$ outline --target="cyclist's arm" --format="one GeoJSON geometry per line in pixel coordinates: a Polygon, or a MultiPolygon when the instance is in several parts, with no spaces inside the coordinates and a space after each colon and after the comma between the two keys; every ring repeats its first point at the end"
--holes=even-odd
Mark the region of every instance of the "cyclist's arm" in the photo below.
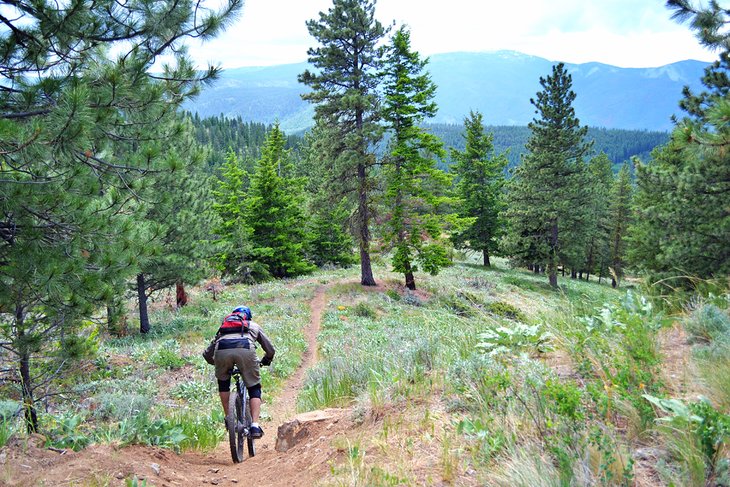
{"type": "Polygon", "coordinates": [[[273,359],[275,354],[275,350],[272,343],[264,333],[263,330],[260,330],[257,337],[257,342],[261,345],[265,355],[261,360],[262,364],[266,365],[270,364],[273,359]]]}

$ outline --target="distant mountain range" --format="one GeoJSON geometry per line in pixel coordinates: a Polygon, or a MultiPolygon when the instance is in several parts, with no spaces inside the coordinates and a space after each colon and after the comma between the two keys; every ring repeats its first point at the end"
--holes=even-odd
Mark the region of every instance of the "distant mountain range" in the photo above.
{"type": "MultiPolygon", "coordinates": [[[[475,53],[452,53],[431,55],[428,70],[438,87],[436,101],[440,109],[432,123],[461,124],[470,110],[480,110],[487,125],[526,125],[536,116],[530,101],[540,89],[539,78],[550,75],[553,61],[512,51],[475,53]]],[[[677,103],[682,97],[682,89],[686,84],[696,91],[702,90],[700,79],[708,63],[688,60],[654,68],[621,68],[599,63],[565,64],[573,79],[573,88],[577,95],[574,105],[578,117],[583,125],[609,128],[669,131],[673,127],[670,118],[673,114],[682,115],[677,103]]],[[[188,103],[185,108],[203,116],[224,115],[228,117],[240,116],[243,120],[268,123],[278,120],[284,130],[292,133],[312,126],[313,108],[299,97],[307,88],[297,82],[297,76],[309,66],[305,63],[263,67],[249,67],[225,70],[214,85],[205,89],[194,101],[188,103]]]]}

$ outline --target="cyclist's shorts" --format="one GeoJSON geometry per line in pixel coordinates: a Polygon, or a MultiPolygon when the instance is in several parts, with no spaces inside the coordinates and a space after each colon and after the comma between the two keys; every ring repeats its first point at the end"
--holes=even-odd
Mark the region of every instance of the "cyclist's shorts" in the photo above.
{"type": "Polygon", "coordinates": [[[248,349],[243,348],[217,349],[214,356],[215,368],[215,375],[218,380],[229,380],[230,376],[229,372],[235,363],[241,372],[245,386],[250,387],[260,383],[260,371],[256,351],[254,347],[248,349]]]}

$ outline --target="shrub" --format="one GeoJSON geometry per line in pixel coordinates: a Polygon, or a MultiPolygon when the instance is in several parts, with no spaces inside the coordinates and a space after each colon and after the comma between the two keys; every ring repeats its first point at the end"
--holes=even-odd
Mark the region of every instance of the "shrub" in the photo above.
{"type": "Polygon", "coordinates": [[[693,311],[687,318],[684,323],[685,328],[690,335],[693,341],[709,343],[715,341],[730,342],[730,317],[727,313],[716,306],[711,304],[706,304],[693,311]]]}
{"type": "Polygon", "coordinates": [[[487,311],[495,315],[513,320],[525,322],[528,321],[520,309],[508,303],[501,301],[497,301],[488,304],[486,308],[487,311]]]}
{"type": "Polygon", "coordinates": [[[440,305],[460,317],[475,317],[476,311],[472,303],[466,299],[462,293],[451,294],[440,297],[440,305]]]}
{"type": "Polygon", "coordinates": [[[389,289],[385,292],[386,296],[392,300],[397,302],[401,300],[402,299],[399,293],[393,289],[389,289]]]}
{"type": "Polygon", "coordinates": [[[416,294],[411,292],[407,292],[403,297],[403,303],[411,306],[418,307],[422,306],[423,302],[421,298],[417,295],[416,294]]]}
{"type": "Polygon", "coordinates": [[[96,407],[93,414],[96,418],[119,421],[131,418],[139,414],[144,414],[148,412],[152,405],[152,401],[150,397],[134,393],[112,392],[99,394],[96,398],[96,407]]]}
{"type": "Polygon", "coordinates": [[[177,385],[170,391],[170,395],[174,398],[180,399],[189,402],[194,402],[198,403],[202,402],[206,402],[213,396],[212,381],[190,381],[186,382],[183,382],[177,385]]]}
{"type": "Polygon", "coordinates": [[[180,355],[180,351],[178,343],[173,340],[167,340],[150,357],[151,362],[160,367],[171,369],[177,369],[182,367],[187,364],[187,360],[180,355]]]}
{"type": "Polygon", "coordinates": [[[366,302],[358,302],[352,309],[355,315],[365,318],[372,319],[376,319],[377,315],[376,311],[371,308],[366,302]]]}

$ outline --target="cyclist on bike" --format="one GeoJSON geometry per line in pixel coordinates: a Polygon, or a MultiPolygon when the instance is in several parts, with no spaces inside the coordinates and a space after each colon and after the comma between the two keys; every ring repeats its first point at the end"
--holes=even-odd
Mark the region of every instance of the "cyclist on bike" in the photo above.
{"type": "Polygon", "coordinates": [[[265,366],[270,365],[275,354],[275,349],[258,324],[252,321],[252,311],[246,306],[238,306],[224,320],[216,335],[216,345],[214,357],[215,369],[215,375],[218,382],[218,389],[225,416],[228,416],[231,377],[230,373],[234,365],[237,365],[249,394],[252,423],[250,430],[252,438],[260,438],[264,434],[258,423],[261,403],[261,388],[259,363],[265,366]],[[256,343],[260,344],[266,355],[259,362],[256,352],[256,343]]]}

